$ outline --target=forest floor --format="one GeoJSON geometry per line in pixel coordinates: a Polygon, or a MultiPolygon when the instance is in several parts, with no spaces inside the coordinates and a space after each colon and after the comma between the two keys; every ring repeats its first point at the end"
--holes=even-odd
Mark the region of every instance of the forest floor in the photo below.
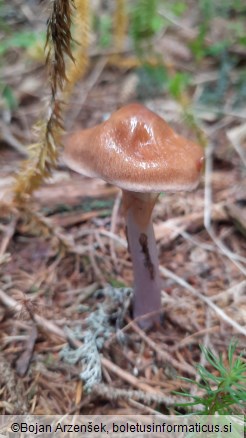
{"type": "MultiPolygon", "coordinates": [[[[165,52],[174,68],[191,72],[194,111],[209,141],[206,151],[206,169],[198,189],[191,193],[161,195],[153,213],[154,227],[157,240],[162,280],[162,320],[159,327],[145,334],[131,318],[132,268],[126,244],[124,220],[120,210],[121,191],[101,180],[89,179],[74,173],[60,164],[50,179],[35,192],[26,212],[11,206],[11,189],[15,176],[27,152],[26,146],[36,140],[32,127],[44,111],[44,94],[49,95],[47,76],[38,47],[28,51],[17,47],[7,52],[1,70],[9,105],[1,101],[0,181],[0,413],[64,414],[69,413],[108,414],[174,412],[174,404],[182,398],[173,393],[183,389],[194,394],[200,393],[188,382],[182,381],[182,377],[197,379],[196,365],[201,364],[209,367],[198,345],[208,347],[227,364],[227,348],[232,339],[237,341],[237,353],[242,353],[245,362],[246,310],[246,213],[245,154],[246,150],[245,131],[246,107],[230,107],[235,90],[232,86],[240,72],[243,53],[237,65],[230,68],[223,106],[199,104],[198,98],[210,84],[217,91],[222,68],[217,59],[205,57],[197,67],[184,38],[191,17],[185,17],[178,31],[173,24],[159,42],[165,51],[166,43],[170,51],[165,52]]],[[[91,65],[85,79],[78,84],[70,102],[65,121],[68,132],[100,122],[121,105],[138,100],[162,116],[182,134],[194,136],[183,117],[181,107],[165,90],[161,93],[144,86],[137,68],[109,65],[104,55],[91,57],[91,65]]],[[[45,18],[37,20],[41,5],[20,1],[19,16],[12,19],[19,32],[44,26],[45,18]]]]}

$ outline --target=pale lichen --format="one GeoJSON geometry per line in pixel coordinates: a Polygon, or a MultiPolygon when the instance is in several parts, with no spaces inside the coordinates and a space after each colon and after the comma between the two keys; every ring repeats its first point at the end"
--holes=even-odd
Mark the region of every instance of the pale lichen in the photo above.
{"type": "Polygon", "coordinates": [[[79,376],[83,380],[85,391],[90,392],[96,383],[100,383],[102,379],[102,374],[100,354],[104,346],[105,342],[109,339],[111,335],[116,334],[119,341],[124,343],[124,336],[120,330],[123,322],[124,315],[129,305],[132,292],[130,288],[114,288],[109,286],[104,289],[96,291],[94,296],[98,301],[95,310],[91,312],[87,318],[83,320],[84,332],[81,326],[78,326],[73,329],[67,327],[65,330],[69,339],[78,341],[83,344],[77,348],[73,348],[69,343],[60,351],[60,357],[69,364],[76,364],[81,363],[82,371],[79,376]]]}

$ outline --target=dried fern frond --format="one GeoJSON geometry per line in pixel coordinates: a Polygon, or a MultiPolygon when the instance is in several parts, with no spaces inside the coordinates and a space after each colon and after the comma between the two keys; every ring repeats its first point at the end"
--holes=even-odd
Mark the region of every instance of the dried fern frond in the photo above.
{"type": "Polygon", "coordinates": [[[40,140],[38,143],[34,144],[29,147],[30,154],[30,158],[23,163],[22,167],[17,176],[13,187],[14,195],[14,199],[17,203],[21,203],[27,200],[28,196],[35,190],[38,188],[44,179],[50,176],[52,170],[56,165],[58,153],[57,145],[59,144],[62,132],[62,117],[61,115],[62,111],[60,102],[52,100],[50,112],[50,116],[46,122],[40,123],[38,127],[40,140]]]}
{"type": "Polygon", "coordinates": [[[114,17],[114,34],[115,48],[119,51],[123,49],[126,34],[128,21],[127,13],[126,8],[126,0],[114,0],[116,1],[116,5],[114,17]]]}
{"type": "Polygon", "coordinates": [[[47,23],[47,35],[45,48],[49,47],[47,55],[47,62],[49,69],[50,80],[51,82],[52,96],[55,97],[57,93],[58,87],[62,90],[65,81],[67,80],[66,75],[66,66],[65,55],[69,56],[73,62],[74,59],[71,48],[72,37],[71,32],[72,14],[74,7],[74,0],[53,0],[53,9],[47,23]]]}
{"type": "Polygon", "coordinates": [[[39,135],[40,141],[30,147],[31,152],[30,157],[23,165],[16,179],[13,189],[14,195],[14,200],[19,204],[24,202],[32,192],[38,188],[44,179],[50,176],[52,169],[56,167],[58,152],[58,147],[61,143],[61,137],[63,130],[63,120],[64,104],[67,100],[77,80],[84,74],[89,63],[88,54],[90,23],[89,16],[90,18],[89,0],[53,0],[53,6],[50,17],[47,24],[47,31],[46,48],[48,48],[47,57],[47,64],[49,68],[49,72],[51,91],[51,95],[47,120],[39,124],[39,135]],[[71,31],[72,15],[75,15],[75,28],[74,33],[79,44],[79,47],[73,55],[71,45],[73,40],[71,31]],[[69,57],[71,62],[70,67],[67,66],[69,57]]]}
{"type": "Polygon", "coordinates": [[[70,63],[67,69],[67,80],[64,92],[65,95],[64,98],[67,99],[71,92],[74,86],[80,78],[84,76],[88,67],[89,63],[88,49],[89,49],[90,21],[90,4],[89,0],[74,0],[75,2],[76,14],[74,18],[75,27],[76,31],[75,37],[77,45],[76,49],[74,52],[74,63],[70,63]]]}

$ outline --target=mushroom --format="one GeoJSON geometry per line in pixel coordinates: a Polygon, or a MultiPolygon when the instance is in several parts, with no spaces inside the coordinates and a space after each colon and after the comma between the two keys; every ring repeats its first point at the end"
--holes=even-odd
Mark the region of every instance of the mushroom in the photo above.
{"type": "Polygon", "coordinates": [[[133,314],[142,328],[149,328],[160,321],[161,303],[161,283],[158,265],[158,255],[151,217],[153,208],[160,192],[190,191],[196,188],[199,183],[203,160],[203,151],[200,146],[176,134],[170,126],[160,117],[139,103],[133,103],[123,107],[115,112],[108,120],[92,128],[79,131],[65,137],[64,160],[68,167],[88,177],[98,177],[121,188],[123,193],[123,211],[126,218],[126,232],[129,250],[132,259],[134,278],[133,314]]]}

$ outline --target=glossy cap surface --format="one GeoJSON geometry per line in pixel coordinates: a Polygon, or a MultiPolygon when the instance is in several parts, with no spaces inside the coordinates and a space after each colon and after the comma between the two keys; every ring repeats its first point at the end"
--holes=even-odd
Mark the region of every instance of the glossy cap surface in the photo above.
{"type": "Polygon", "coordinates": [[[157,192],[168,191],[193,190],[199,182],[203,158],[203,149],[198,145],[176,134],[170,126],[160,117],[142,105],[135,103],[123,107],[117,111],[106,121],[92,128],[80,131],[65,137],[64,161],[72,169],[86,176],[93,177],[98,177],[125,190],[139,192],[157,192]]]}

